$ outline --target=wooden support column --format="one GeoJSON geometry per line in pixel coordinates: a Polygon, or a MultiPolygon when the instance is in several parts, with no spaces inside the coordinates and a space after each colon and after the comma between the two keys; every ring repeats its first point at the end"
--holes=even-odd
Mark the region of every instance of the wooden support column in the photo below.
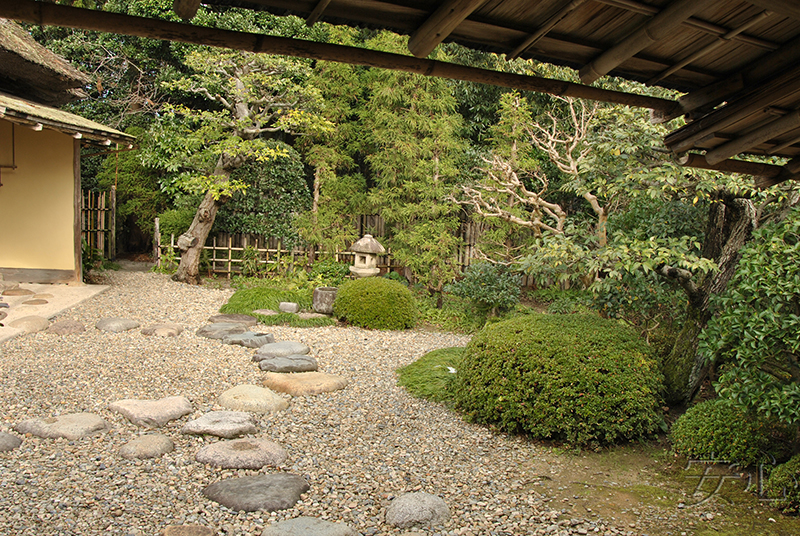
{"type": "Polygon", "coordinates": [[[775,137],[800,127],[800,112],[793,111],[788,114],[757,129],[745,135],[717,147],[707,152],[705,157],[709,164],[714,165],[742,152],[757,146],[775,137]]]}
{"type": "Polygon", "coordinates": [[[607,50],[594,60],[580,69],[580,78],[583,83],[590,84],[605,75],[628,59],[652,44],[670,35],[671,32],[695,13],[713,4],[716,0],[677,0],[636,30],[622,41],[613,47],[607,50]]]}
{"type": "Polygon", "coordinates": [[[409,38],[408,47],[411,53],[418,58],[424,58],[454,30],[460,23],[485,2],[485,0],[446,0],[409,38]]]}

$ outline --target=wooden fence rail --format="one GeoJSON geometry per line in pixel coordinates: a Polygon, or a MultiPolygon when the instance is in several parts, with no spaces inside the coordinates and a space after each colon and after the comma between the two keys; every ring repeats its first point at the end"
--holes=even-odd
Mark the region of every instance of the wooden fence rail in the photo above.
{"type": "Polygon", "coordinates": [[[81,235],[87,246],[98,250],[104,259],[116,259],[116,187],[112,186],[109,192],[98,192],[90,190],[83,190],[81,200],[81,235]]]}

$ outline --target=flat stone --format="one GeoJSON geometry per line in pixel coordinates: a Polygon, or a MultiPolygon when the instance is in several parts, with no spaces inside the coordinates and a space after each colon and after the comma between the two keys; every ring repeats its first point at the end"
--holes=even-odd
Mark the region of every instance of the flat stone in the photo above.
{"type": "Polygon", "coordinates": [[[238,411],[213,411],[202,416],[185,424],[181,431],[185,434],[192,434],[197,435],[206,434],[229,439],[247,434],[252,434],[257,432],[253,417],[249,413],[238,411]]]}
{"type": "Polygon", "coordinates": [[[173,323],[161,323],[146,327],[141,330],[141,334],[148,336],[171,337],[177,337],[184,330],[183,326],[173,323]]]}
{"type": "Polygon", "coordinates": [[[300,312],[302,313],[298,313],[298,318],[303,319],[329,318],[330,316],[325,314],[313,312],[300,312]]]}
{"type": "Polygon", "coordinates": [[[294,341],[282,341],[261,346],[256,353],[257,356],[262,356],[257,359],[254,356],[253,361],[257,362],[269,357],[283,357],[291,355],[303,355],[308,354],[310,350],[308,346],[302,343],[294,341]]]}
{"type": "Polygon", "coordinates": [[[147,434],[136,438],[128,442],[120,448],[119,453],[122,458],[129,459],[146,459],[159,457],[174,450],[174,443],[168,436],[161,434],[147,434]]]}
{"type": "Polygon", "coordinates": [[[259,368],[264,371],[283,373],[301,372],[318,371],[318,365],[317,360],[313,357],[308,355],[292,355],[284,357],[270,357],[259,361],[259,368]]]}
{"type": "Polygon", "coordinates": [[[41,419],[37,418],[26,420],[14,426],[14,430],[22,434],[29,433],[37,437],[54,439],[59,438],[65,438],[71,440],[79,439],[108,429],[110,425],[98,415],[90,413],[76,413],[63,415],[52,418],[41,419]]]}
{"type": "Polygon", "coordinates": [[[288,473],[278,473],[276,474],[250,476],[219,481],[207,486],[202,492],[204,496],[235,511],[273,511],[291,508],[300,498],[301,494],[310,489],[309,484],[300,476],[288,473]]]}
{"type": "Polygon", "coordinates": [[[85,326],[81,322],[73,320],[63,320],[54,323],[47,328],[46,332],[49,333],[62,336],[80,333],[86,330],[85,326]]]}
{"type": "Polygon", "coordinates": [[[48,300],[54,298],[54,295],[49,293],[38,293],[34,295],[34,298],[48,300]]]}
{"type": "Polygon", "coordinates": [[[220,323],[214,323],[203,326],[196,331],[197,336],[213,339],[223,339],[228,336],[244,333],[244,332],[248,331],[246,324],[236,323],[231,323],[224,322],[220,323]]]}
{"type": "Polygon", "coordinates": [[[50,321],[47,319],[40,316],[31,315],[19,318],[9,323],[9,327],[20,329],[27,333],[33,333],[45,330],[50,326],[50,321]]]}
{"type": "Polygon", "coordinates": [[[275,391],[288,394],[292,396],[299,396],[312,395],[339,390],[344,388],[348,385],[348,380],[342,377],[330,374],[318,372],[304,372],[289,374],[285,374],[268,372],[264,378],[264,385],[269,388],[275,391]]]}
{"type": "Polygon", "coordinates": [[[33,291],[27,289],[19,288],[18,285],[16,287],[8,288],[2,292],[2,296],[31,296],[35,294],[33,291]]]}
{"type": "Polygon", "coordinates": [[[177,419],[192,412],[191,402],[183,396],[174,396],[156,400],[148,400],[126,399],[109,404],[108,409],[121,414],[132,423],[144,427],[160,427],[172,420],[177,419]]]}
{"type": "Polygon", "coordinates": [[[23,302],[23,305],[29,305],[33,306],[44,305],[48,303],[48,301],[44,299],[36,298],[28,300],[27,300],[23,302]]]}
{"type": "Polygon", "coordinates": [[[243,314],[218,314],[209,318],[207,322],[214,323],[234,323],[243,324],[247,326],[257,325],[258,321],[254,316],[243,314]]]}
{"type": "Polygon", "coordinates": [[[299,304],[292,302],[279,302],[279,311],[285,313],[298,313],[300,310],[299,304]]]}
{"type": "Polygon", "coordinates": [[[286,460],[288,456],[287,450],[277,443],[265,439],[246,438],[212,443],[200,449],[196,455],[196,462],[213,465],[218,467],[232,469],[259,469],[265,466],[278,466],[286,460]]]}
{"type": "Polygon", "coordinates": [[[272,310],[270,309],[256,309],[258,310],[253,310],[253,313],[265,316],[274,316],[280,314],[279,311],[272,310]]]}
{"type": "Polygon", "coordinates": [[[249,348],[259,348],[267,344],[270,344],[275,342],[273,335],[268,333],[260,333],[249,331],[243,333],[230,335],[222,339],[223,344],[238,345],[249,348]]]}
{"type": "Polygon", "coordinates": [[[163,536],[216,536],[216,531],[209,527],[200,525],[170,525],[165,528],[163,532],[163,536]]]}
{"type": "Polygon", "coordinates": [[[0,432],[0,452],[7,452],[15,449],[19,447],[22,443],[22,439],[15,435],[5,432],[0,432]]]}
{"type": "Polygon", "coordinates": [[[288,401],[276,393],[268,389],[255,385],[242,384],[229,389],[220,395],[217,402],[222,406],[235,411],[244,411],[256,413],[267,413],[285,410],[289,406],[288,401]]]}
{"type": "Polygon", "coordinates": [[[450,517],[450,511],[446,503],[440,497],[424,492],[415,492],[402,495],[393,500],[387,509],[385,517],[386,523],[401,528],[428,526],[434,526],[446,522],[450,517]]]}
{"type": "Polygon", "coordinates": [[[335,523],[311,517],[303,516],[296,518],[290,519],[276,523],[265,528],[260,536],[359,536],[359,533],[354,530],[344,523],[335,523]]]}
{"type": "Polygon", "coordinates": [[[116,317],[112,317],[108,318],[104,318],[98,321],[95,326],[99,330],[112,333],[119,333],[138,328],[141,324],[139,322],[131,319],[116,317]]]}

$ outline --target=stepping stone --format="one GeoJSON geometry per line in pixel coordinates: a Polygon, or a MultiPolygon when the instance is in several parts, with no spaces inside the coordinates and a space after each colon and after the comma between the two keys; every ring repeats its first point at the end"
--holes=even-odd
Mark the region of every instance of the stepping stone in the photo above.
{"type": "Polygon", "coordinates": [[[0,452],[7,452],[15,449],[19,447],[22,443],[22,439],[15,435],[8,433],[4,432],[0,432],[0,452]]]}
{"type": "Polygon", "coordinates": [[[300,309],[299,304],[292,302],[279,302],[279,311],[285,313],[298,313],[300,309]]]}
{"type": "Polygon", "coordinates": [[[71,440],[79,439],[108,429],[110,425],[98,415],[90,413],[65,414],[57,417],[42,419],[35,418],[24,421],[14,426],[14,430],[22,434],[29,433],[37,437],[54,439],[59,438],[65,438],[71,440]]]}
{"type": "Polygon", "coordinates": [[[43,299],[48,300],[54,298],[54,295],[53,295],[49,293],[38,293],[34,295],[34,298],[39,299],[43,299]]]}
{"type": "Polygon", "coordinates": [[[299,396],[312,395],[339,390],[344,388],[348,385],[348,380],[340,376],[318,372],[305,372],[290,374],[285,374],[268,372],[264,378],[264,385],[269,388],[275,391],[288,394],[292,396],[299,396]]]}
{"type": "Polygon", "coordinates": [[[214,323],[203,326],[196,331],[197,336],[213,339],[224,339],[225,337],[237,334],[241,334],[248,331],[246,325],[239,323],[214,323]]]}
{"type": "Polygon", "coordinates": [[[298,318],[303,319],[329,318],[330,318],[330,316],[325,314],[312,312],[303,312],[298,314],[298,318]]]}
{"type": "Polygon", "coordinates": [[[86,328],[83,323],[73,320],[62,320],[54,323],[47,328],[46,332],[49,333],[62,336],[84,332],[86,328]]]}
{"type": "Polygon", "coordinates": [[[168,436],[161,434],[148,434],[136,438],[130,441],[121,447],[119,451],[120,456],[125,459],[141,459],[156,458],[161,456],[174,450],[174,443],[168,436]]]}
{"type": "Polygon", "coordinates": [[[238,345],[249,348],[259,348],[267,344],[275,343],[274,337],[272,334],[247,331],[243,333],[230,335],[222,339],[223,344],[238,345]]]}
{"type": "Polygon", "coordinates": [[[253,310],[253,313],[265,316],[274,316],[280,314],[279,312],[274,310],[268,309],[256,309],[258,310],[253,310]]]}
{"type": "Polygon", "coordinates": [[[112,333],[119,333],[138,328],[141,324],[137,321],[118,317],[111,317],[109,318],[103,318],[96,323],[95,327],[99,330],[112,333]]]}
{"type": "Polygon", "coordinates": [[[257,358],[254,356],[253,361],[258,362],[266,358],[273,357],[283,357],[291,355],[303,355],[308,354],[310,350],[308,346],[299,342],[293,341],[282,341],[261,346],[256,353],[257,358]]]}
{"type": "Polygon", "coordinates": [[[446,503],[440,497],[424,492],[414,492],[405,494],[393,500],[387,509],[385,517],[386,523],[401,528],[406,528],[420,526],[432,526],[441,524],[450,519],[450,511],[446,503]]]}
{"type": "Polygon", "coordinates": [[[162,323],[146,327],[141,330],[141,334],[148,336],[171,337],[177,337],[184,329],[181,325],[170,323],[162,323]]]}
{"type": "Polygon", "coordinates": [[[27,333],[33,333],[45,330],[51,325],[48,319],[38,316],[33,315],[31,316],[26,316],[15,320],[9,323],[9,327],[20,329],[27,333]]]}
{"type": "Polygon", "coordinates": [[[252,434],[257,432],[253,417],[249,413],[238,411],[213,411],[202,416],[185,424],[181,431],[184,434],[200,435],[205,434],[212,435],[229,439],[247,434],[252,434]]]}
{"type": "Polygon", "coordinates": [[[151,428],[162,426],[172,420],[177,419],[192,412],[191,402],[183,396],[174,396],[156,400],[149,400],[127,399],[115,402],[109,405],[107,409],[121,414],[132,423],[138,426],[151,428]]]}
{"type": "Polygon", "coordinates": [[[2,294],[4,296],[32,296],[36,293],[30,290],[21,288],[17,287],[9,288],[3,291],[2,294]]]}
{"type": "Polygon", "coordinates": [[[265,528],[260,536],[359,536],[359,533],[354,530],[344,523],[335,523],[311,517],[303,516],[296,518],[290,519],[276,523],[265,528]]]}
{"type": "Polygon", "coordinates": [[[281,373],[306,372],[319,370],[317,361],[314,357],[306,355],[291,355],[284,357],[274,357],[263,359],[259,362],[259,366],[262,371],[267,371],[281,373]]]}
{"type": "Polygon", "coordinates": [[[247,438],[235,440],[215,442],[200,449],[196,455],[196,462],[213,465],[218,467],[230,469],[260,469],[265,466],[278,466],[288,458],[288,453],[282,446],[274,442],[263,439],[247,438]]]}
{"type": "Polygon", "coordinates": [[[288,473],[278,473],[276,474],[250,476],[219,481],[207,486],[202,492],[204,496],[235,511],[274,511],[290,508],[300,499],[300,495],[310,489],[309,484],[300,476],[288,473]]]}
{"type": "Polygon", "coordinates": [[[23,305],[29,305],[33,306],[44,305],[48,303],[48,301],[44,299],[42,299],[34,298],[23,302],[23,305]]]}
{"type": "Polygon", "coordinates": [[[220,314],[212,316],[208,320],[209,323],[232,323],[243,324],[246,326],[252,326],[257,324],[258,320],[254,316],[243,314],[220,314]]]}
{"type": "Polygon", "coordinates": [[[163,532],[163,536],[216,536],[216,531],[209,527],[198,525],[170,525],[165,528],[163,532]]]}
{"type": "Polygon", "coordinates": [[[276,393],[268,389],[254,385],[243,384],[234,387],[222,393],[218,399],[218,403],[222,406],[235,411],[244,411],[256,413],[267,413],[280,411],[288,408],[288,401],[276,393]]]}

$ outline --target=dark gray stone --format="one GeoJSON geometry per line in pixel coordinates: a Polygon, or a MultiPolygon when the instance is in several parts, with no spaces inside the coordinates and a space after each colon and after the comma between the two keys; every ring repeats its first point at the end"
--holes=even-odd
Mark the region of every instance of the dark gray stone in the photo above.
{"type": "Polygon", "coordinates": [[[308,346],[299,342],[293,341],[281,341],[261,346],[256,353],[256,356],[261,356],[258,358],[253,357],[253,361],[257,362],[270,357],[283,357],[293,355],[303,355],[308,354],[310,350],[308,346]]]}
{"type": "Polygon", "coordinates": [[[185,424],[181,433],[198,435],[205,434],[212,435],[229,439],[247,434],[252,434],[257,432],[253,417],[249,413],[238,411],[213,411],[202,416],[185,424]]]}
{"type": "Polygon", "coordinates": [[[232,335],[245,333],[248,330],[246,324],[236,323],[231,323],[223,322],[221,323],[214,323],[203,326],[197,330],[196,335],[199,336],[211,339],[224,339],[224,338],[232,335]]]}
{"type": "Polygon", "coordinates": [[[386,523],[401,528],[406,528],[418,526],[434,526],[446,522],[450,517],[450,511],[446,503],[440,497],[424,492],[414,492],[405,494],[393,500],[387,509],[385,517],[386,523]]]}
{"type": "Polygon", "coordinates": [[[64,320],[51,324],[45,332],[57,335],[62,336],[80,333],[85,331],[85,326],[81,322],[73,320],[64,320]]]}
{"type": "Polygon", "coordinates": [[[15,435],[8,433],[4,432],[0,432],[0,452],[5,452],[13,450],[19,447],[22,443],[22,439],[15,435]]]}
{"type": "Polygon", "coordinates": [[[229,441],[221,441],[210,444],[200,449],[196,455],[196,462],[213,465],[218,467],[232,469],[260,469],[265,466],[278,466],[287,459],[288,453],[282,446],[269,440],[252,438],[246,438],[229,441]]]}
{"type": "Polygon", "coordinates": [[[298,313],[300,309],[299,304],[292,302],[279,302],[279,311],[286,313],[298,313]]]}
{"type": "Polygon", "coordinates": [[[259,362],[259,368],[264,371],[283,373],[304,372],[314,371],[318,370],[318,365],[317,361],[314,357],[306,355],[292,355],[284,357],[274,357],[263,359],[259,362]]]}
{"type": "Polygon", "coordinates": [[[270,344],[275,342],[274,336],[272,334],[247,331],[243,333],[230,335],[222,339],[223,344],[238,345],[249,348],[259,348],[266,344],[270,344]]]}
{"type": "Polygon", "coordinates": [[[172,420],[177,419],[192,412],[192,407],[190,401],[181,395],[157,400],[146,400],[128,399],[115,402],[109,405],[107,409],[121,414],[132,423],[144,427],[160,427],[172,420]]]}
{"type": "Polygon", "coordinates": [[[302,477],[288,473],[250,476],[219,481],[207,486],[202,492],[207,498],[235,511],[273,511],[291,508],[300,498],[301,494],[309,490],[310,486],[302,477]]]}
{"type": "Polygon", "coordinates": [[[316,287],[313,292],[312,302],[314,311],[317,313],[329,315],[333,313],[333,305],[338,291],[338,287],[316,287]]]}
{"type": "Polygon", "coordinates": [[[129,459],[146,459],[159,457],[174,450],[174,443],[168,436],[161,434],[148,434],[136,438],[128,442],[120,448],[119,453],[122,458],[129,459]]]}
{"type": "Polygon", "coordinates": [[[114,333],[119,333],[138,328],[141,324],[137,321],[130,319],[115,317],[103,318],[96,323],[96,328],[102,331],[114,333]]]}
{"type": "Polygon", "coordinates": [[[304,516],[279,522],[270,526],[265,528],[261,536],[360,536],[357,532],[344,523],[335,523],[311,517],[304,516]]]}
{"type": "Polygon", "coordinates": [[[99,416],[91,413],[78,413],[74,414],[68,414],[53,418],[40,419],[36,418],[24,421],[14,426],[14,430],[22,434],[29,433],[38,437],[54,439],[63,438],[73,440],[88,436],[98,432],[107,430],[110,425],[99,416]]]}
{"type": "Polygon", "coordinates": [[[208,322],[213,323],[232,323],[243,324],[247,326],[257,325],[258,321],[254,316],[243,314],[219,314],[213,316],[208,319],[208,322]]]}

